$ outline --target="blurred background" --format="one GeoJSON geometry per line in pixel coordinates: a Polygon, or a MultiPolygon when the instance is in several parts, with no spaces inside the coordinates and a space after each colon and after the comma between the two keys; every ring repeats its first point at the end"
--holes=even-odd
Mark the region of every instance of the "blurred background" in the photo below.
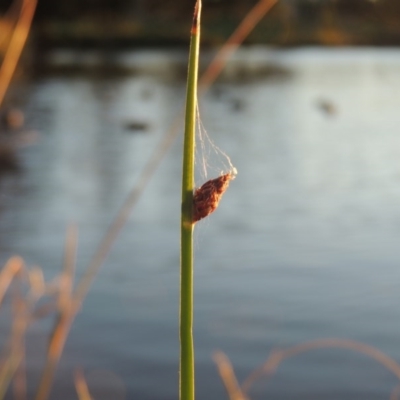
{"type": "MultiPolygon", "coordinates": [[[[32,38],[36,49],[43,49],[49,46],[86,46],[104,48],[131,46],[185,45],[189,42],[187,33],[192,16],[193,2],[182,0],[84,0],[59,1],[43,0],[38,2],[34,31],[32,38]]],[[[398,45],[400,38],[398,23],[400,4],[392,0],[284,0],[279,2],[258,25],[245,41],[246,44],[270,44],[282,46],[307,45],[398,45]]],[[[255,4],[257,0],[204,0],[202,43],[206,45],[221,45],[255,4]]],[[[10,0],[1,0],[1,10],[4,15],[12,3],[10,0]]]]}
{"type": "MultiPolygon", "coordinates": [[[[400,1],[391,0],[280,0],[255,24],[238,50],[230,57],[217,80],[199,97],[201,121],[214,143],[229,155],[238,173],[214,215],[196,225],[195,254],[195,337],[198,399],[228,398],[211,355],[217,348],[228,354],[240,382],[266,360],[271,350],[321,338],[344,338],[364,342],[400,361],[400,245],[400,111],[400,1]]],[[[28,267],[41,266],[46,281],[57,281],[62,269],[67,226],[73,223],[79,228],[76,279],[80,279],[114,216],[181,111],[184,103],[189,37],[194,1],[145,0],[39,0],[22,55],[0,107],[0,261],[3,266],[13,254],[23,257],[28,267]]],[[[173,400],[178,396],[178,319],[181,146],[181,125],[175,140],[138,201],[93,284],[72,327],[56,374],[50,398],[61,400],[75,398],[74,371],[81,366],[94,399],[173,400]]],[[[396,377],[377,362],[357,352],[333,348],[316,350],[284,361],[272,379],[260,378],[249,391],[250,399],[378,399],[395,398],[396,377]]],[[[258,2],[247,0],[203,0],[201,74],[234,30],[258,2]]],[[[9,388],[5,398],[34,398],[45,360],[54,314],[47,314],[29,327],[26,337],[26,380],[22,389],[9,388]]],[[[22,12],[32,1],[0,1],[0,58],[5,65],[22,12]]],[[[13,290],[9,291],[0,310],[0,343],[5,350],[12,330],[13,290]]],[[[208,179],[219,174],[225,159],[198,153],[199,166],[204,155],[210,165],[208,179]]],[[[199,171],[197,185],[207,179],[199,171]]],[[[49,296],[43,296],[37,307],[45,304],[49,296]]]]}

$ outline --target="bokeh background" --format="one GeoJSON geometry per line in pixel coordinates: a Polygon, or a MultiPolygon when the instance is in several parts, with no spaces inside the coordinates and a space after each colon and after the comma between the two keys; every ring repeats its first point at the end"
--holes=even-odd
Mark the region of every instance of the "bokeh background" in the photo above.
{"type": "MultiPolygon", "coordinates": [[[[228,397],[211,355],[218,349],[228,354],[240,382],[265,361],[272,350],[322,338],[350,339],[374,346],[400,362],[400,288],[400,161],[400,48],[400,2],[393,0],[280,0],[258,23],[231,57],[215,82],[199,98],[202,126],[216,145],[229,155],[238,172],[216,213],[196,226],[195,251],[195,337],[198,398],[221,399],[228,397]]],[[[76,279],[80,279],[123,201],[138,182],[144,168],[180,114],[184,103],[189,36],[194,1],[95,0],[65,1],[39,0],[26,46],[1,107],[0,151],[0,259],[2,266],[14,254],[23,257],[29,269],[40,265],[46,281],[58,282],[62,267],[67,226],[74,224],[79,228],[76,279]]],[[[141,195],[98,274],[72,326],[55,378],[50,398],[61,400],[75,398],[74,371],[81,367],[94,399],[176,399],[178,395],[178,323],[181,124],[176,138],[141,195]]],[[[370,357],[348,349],[322,348],[285,360],[271,379],[260,378],[249,391],[250,399],[370,399],[395,398],[396,376],[370,357]]],[[[201,72],[258,1],[203,0],[201,72]]],[[[46,350],[55,317],[52,312],[32,323],[26,334],[25,389],[9,388],[5,398],[34,398],[46,357],[46,350]]],[[[0,54],[4,60],[23,2],[1,1],[0,54]]],[[[15,290],[10,289],[0,309],[0,343],[6,353],[11,328],[15,290]]],[[[198,166],[206,158],[209,177],[217,176],[225,164],[224,156],[198,152],[198,166]]],[[[207,179],[199,167],[197,185],[207,179]]],[[[35,307],[52,303],[46,295],[35,307]]]]}

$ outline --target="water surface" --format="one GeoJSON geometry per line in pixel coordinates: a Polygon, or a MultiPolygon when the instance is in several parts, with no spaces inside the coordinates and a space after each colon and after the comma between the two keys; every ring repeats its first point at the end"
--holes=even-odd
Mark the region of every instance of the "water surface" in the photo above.
{"type": "MultiPolygon", "coordinates": [[[[324,337],[348,338],[369,343],[400,361],[400,288],[400,245],[400,135],[400,53],[396,50],[323,50],[313,49],[270,51],[258,48],[240,51],[228,74],[201,99],[202,122],[215,143],[229,154],[239,173],[215,214],[196,228],[195,329],[198,398],[221,399],[227,397],[211,357],[214,350],[221,349],[231,358],[240,381],[264,361],[272,349],[324,337]],[[273,63],[287,73],[235,80],[235,64],[255,69],[273,63]]],[[[82,273],[120,204],[137,181],[141,170],[182,106],[185,81],[171,76],[169,63],[164,74],[158,52],[131,55],[145,65],[146,56],[158,67],[119,77],[79,76],[45,76],[15,90],[14,96],[25,98],[27,126],[40,132],[40,142],[20,152],[23,172],[1,180],[0,257],[2,262],[15,253],[22,255],[29,265],[40,265],[50,280],[61,270],[64,238],[67,225],[73,222],[79,226],[78,276],[82,273]]],[[[178,311],[181,142],[178,138],[145,191],[96,280],[72,329],[57,376],[52,398],[68,399],[74,396],[72,372],[77,367],[83,367],[95,399],[177,399],[178,373],[178,311]]],[[[397,382],[392,375],[367,357],[343,350],[320,350],[286,361],[272,380],[257,382],[251,393],[251,399],[376,399],[387,398],[397,382]]],[[[29,391],[33,391],[43,362],[50,321],[42,321],[31,330],[28,345],[29,391]]],[[[217,174],[218,157],[209,173],[217,174]]]]}

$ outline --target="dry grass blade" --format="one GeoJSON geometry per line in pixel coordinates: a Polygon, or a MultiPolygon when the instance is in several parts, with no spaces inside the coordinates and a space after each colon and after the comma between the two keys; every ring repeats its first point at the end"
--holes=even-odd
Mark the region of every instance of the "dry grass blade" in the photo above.
{"type": "Polygon", "coordinates": [[[16,256],[9,259],[3,268],[0,273],[0,306],[1,306],[4,296],[12,281],[15,275],[21,271],[24,265],[22,258],[16,256]]]}
{"type": "Polygon", "coordinates": [[[20,16],[12,35],[0,69],[0,107],[4,99],[5,94],[8,88],[17,65],[30,30],[31,25],[37,4],[37,0],[24,0],[21,7],[20,16]]]}
{"type": "Polygon", "coordinates": [[[13,325],[11,338],[12,342],[11,351],[11,357],[17,359],[20,357],[18,364],[17,363],[13,381],[14,397],[16,399],[26,399],[26,381],[25,358],[25,336],[30,322],[29,307],[29,301],[24,298],[22,288],[23,279],[22,272],[18,274],[19,278],[16,283],[13,304],[13,325]]]}
{"type": "Polygon", "coordinates": [[[287,359],[312,350],[328,348],[337,348],[351,350],[365,355],[375,360],[396,376],[400,381],[400,365],[393,359],[379,350],[369,345],[357,341],[344,339],[329,338],[327,339],[321,339],[297,345],[286,349],[278,350],[274,350],[264,364],[253,372],[245,381],[242,386],[243,393],[247,393],[254,382],[264,376],[270,377],[277,369],[282,362],[287,359]]]}
{"type": "Polygon", "coordinates": [[[17,354],[12,353],[6,360],[2,365],[0,372],[0,399],[3,399],[7,390],[9,384],[11,380],[15,374],[21,361],[24,353],[20,352],[17,354]]]}
{"type": "Polygon", "coordinates": [[[44,295],[46,291],[46,283],[45,281],[43,272],[41,268],[37,267],[33,267],[31,270],[27,271],[30,288],[30,291],[29,296],[32,302],[44,295]]]}
{"type": "Polygon", "coordinates": [[[92,400],[92,398],[89,391],[87,383],[84,376],[83,371],[79,369],[78,371],[77,369],[74,375],[74,380],[75,386],[79,400],[92,400]]]}
{"type": "Polygon", "coordinates": [[[0,38],[0,54],[5,52],[6,48],[8,47],[8,43],[14,30],[21,8],[22,0],[14,0],[5,13],[0,19],[0,28],[2,35],[0,38]]]}
{"type": "Polygon", "coordinates": [[[222,47],[213,60],[201,78],[199,84],[202,88],[204,90],[212,84],[221,72],[225,65],[228,59],[237,49],[254,28],[260,21],[279,0],[260,0],[250,11],[245,17],[237,28],[222,47]]]}
{"type": "Polygon", "coordinates": [[[46,362],[39,385],[36,396],[36,400],[44,400],[48,398],[52,384],[56,367],[60,358],[73,320],[77,310],[76,303],[71,296],[74,276],[77,244],[77,232],[75,227],[68,228],[65,250],[64,269],[61,277],[60,288],[60,294],[58,304],[59,312],[49,342],[46,362]]]}
{"type": "Polygon", "coordinates": [[[5,361],[1,367],[0,374],[0,399],[13,379],[14,399],[26,399],[26,383],[25,358],[25,338],[28,327],[35,319],[33,311],[36,302],[41,296],[47,292],[42,270],[37,267],[30,271],[25,267],[23,259],[19,257],[12,257],[8,261],[0,273],[0,303],[3,298],[8,288],[12,287],[12,309],[13,313],[12,324],[9,340],[5,347],[5,361]],[[28,282],[30,290],[26,293],[23,285],[28,282]]]}
{"type": "Polygon", "coordinates": [[[392,391],[390,396],[390,400],[398,400],[400,395],[400,384],[398,384],[392,391]]]}
{"type": "Polygon", "coordinates": [[[64,262],[63,269],[62,273],[60,277],[60,288],[59,303],[58,305],[60,310],[66,308],[70,305],[73,286],[75,269],[77,251],[78,237],[78,232],[76,226],[70,226],[68,229],[65,247],[64,262]]]}
{"type": "Polygon", "coordinates": [[[6,346],[6,361],[2,367],[0,374],[0,399],[4,394],[12,379],[14,379],[14,394],[16,399],[24,398],[26,394],[26,382],[24,365],[25,351],[25,337],[27,328],[29,324],[29,305],[22,295],[23,268],[19,268],[17,278],[13,286],[12,309],[13,313],[12,324],[9,341],[6,346]]]}
{"type": "Polygon", "coordinates": [[[219,351],[214,353],[213,358],[218,368],[219,373],[229,396],[230,400],[248,400],[248,397],[244,395],[238,383],[235,375],[233,369],[232,365],[226,355],[219,351]]]}

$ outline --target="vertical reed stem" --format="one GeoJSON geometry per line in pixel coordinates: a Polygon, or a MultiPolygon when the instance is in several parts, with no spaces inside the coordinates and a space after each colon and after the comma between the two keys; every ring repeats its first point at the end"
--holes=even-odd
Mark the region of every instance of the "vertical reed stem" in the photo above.
{"type": "Polygon", "coordinates": [[[181,223],[181,270],[180,293],[180,369],[179,396],[180,400],[194,400],[195,396],[194,361],[193,328],[193,233],[192,210],[194,180],[195,123],[196,119],[198,62],[199,53],[201,0],[197,0],[191,32],[191,37],[188,72],[186,105],[184,142],[183,155],[182,198],[181,223]]]}

